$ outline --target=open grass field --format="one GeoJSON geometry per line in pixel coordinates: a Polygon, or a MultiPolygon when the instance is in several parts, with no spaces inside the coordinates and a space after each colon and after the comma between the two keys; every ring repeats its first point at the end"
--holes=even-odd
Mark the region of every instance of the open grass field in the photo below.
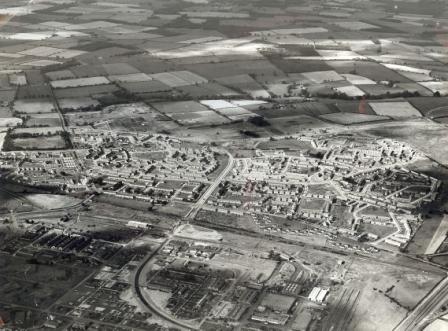
{"type": "Polygon", "coordinates": [[[43,137],[21,138],[16,138],[12,139],[12,146],[8,149],[13,150],[48,150],[63,149],[67,148],[67,144],[63,137],[59,135],[53,135],[55,136],[43,137]]]}
{"type": "Polygon", "coordinates": [[[33,100],[18,100],[14,102],[13,110],[17,113],[25,114],[40,113],[50,113],[54,111],[54,107],[53,103],[49,100],[43,99],[35,99],[33,100]]]}

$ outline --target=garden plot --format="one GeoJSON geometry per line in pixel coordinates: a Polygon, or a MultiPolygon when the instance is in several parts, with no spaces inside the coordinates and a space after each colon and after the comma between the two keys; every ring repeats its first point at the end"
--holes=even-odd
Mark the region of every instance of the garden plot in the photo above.
{"type": "Polygon", "coordinates": [[[438,92],[442,95],[448,95],[448,81],[434,81],[430,82],[421,82],[420,85],[421,85],[432,91],[434,93],[438,92]]]}
{"type": "Polygon", "coordinates": [[[334,24],[345,29],[351,30],[354,31],[369,30],[374,29],[378,29],[378,27],[374,25],[363,22],[357,21],[349,21],[345,22],[336,22],[332,24],[334,24]]]}
{"type": "Polygon", "coordinates": [[[53,104],[50,100],[42,99],[36,99],[32,100],[16,100],[14,103],[13,108],[14,112],[19,113],[25,114],[38,113],[50,113],[55,111],[54,105],[53,104]]]}
{"type": "Polygon", "coordinates": [[[182,101],[180,102],[167,102],[152,104],[152,106],[162,113],[167,114],[175,114],[180,113],[184,114],[189,113],[210,111],[205,106],[195,101],[182,101]]]}
{"type": "Polygon", "coordinates": [[[110,82],[106,77],[100,76],[96,76],[98,77],[89,77],[85,78],[69,79],[56,81],[52,81],[50,85],[54,88],[60,88],[77,87],[90,86],[101,85],[105,85],[110,84],[110,82]]]}
{"type": "Polygon", "coordinates": [[[408,102],[370,102],[369,105],[377,115],[384,116],[388,116],[394,118],[403,118],[422,117],[421,113],[408,102]]]}
{"type": "Polygon", "coordinates": [[[315,83],[320,84],[325,82],[340,81],[344,80],[344,77],[343,77],[335,71],[318,71],[314,72],[311,72],[303,73],[303,76],[315,83]]]}

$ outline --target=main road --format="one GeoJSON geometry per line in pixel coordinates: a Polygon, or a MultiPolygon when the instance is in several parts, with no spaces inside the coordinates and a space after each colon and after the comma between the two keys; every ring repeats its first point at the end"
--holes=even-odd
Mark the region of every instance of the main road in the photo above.
{"type": "Polygon", "coordinates": [[[196,216],[199,211],[208,199],[213,193],[219,185],[233,168],[234,160],[233,156],[228,152],[226,151],[228,158],[228,163],[226,167],[212,183],[206,191],[198,200],[195,204],[190,210],[185,217],[187,219],[193,220],[196,216]]]}
{"type": "Polygon", "coordinates": [[[394,328],[394,331],[418,331],[423,330],[433,317],[435,317],[443,305],[447,303],[448,299],[448,276],[434,287],[428,295],[424,297],[410,313],[394,328]]]}
{"type": "Polygon", "coordinates": [[[147,273],[152,265],[157,255],[166,243],[170,240],[171,236],[166,239],[162,245],[145,257],[145,258],[138,266],[134,275],[132,278],[132,286],[137,297],[140,303],[144,305],[149,312],[165,321],[166,321],[179,328],[182,330],[197,330],[197,327],[192,325],[187,322],[179,320],[164,310],[151,300],[147,292],[146,294],[143,289],[146,285],[147,279],[147,273]]]}

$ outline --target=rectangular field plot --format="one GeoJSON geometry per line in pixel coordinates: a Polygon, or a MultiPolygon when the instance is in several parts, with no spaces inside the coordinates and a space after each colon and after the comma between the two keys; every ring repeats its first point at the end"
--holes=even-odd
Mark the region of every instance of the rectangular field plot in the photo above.
{"type": "Polygon", "coordinates": [[[232,117],[236,116],[240,116],[245,115],[250,116],[254,115],[253,113],[249,111],[244,108],[238,107],[234,107],[230,108],[222,108],[216,111],[222,115],[232,117]]]}
{"type": "Polygon", "coordinates": [[[201,76],[195,74],[188,71],[177,71],[173,72],[161,73],[151,75],[152,78],[157,80],[171,87],[175,87],[206,83],[209,81],[201,76]]]}
{"type": "Polygon", "coordinates": [[[345,22],[338,22],[334,23],[334,24],[346,29],[355,31],[366,30],[377,29],[378,27],[374,25],[363,22],[357,21],[349,21],[345,22]]]}
{"type": "Polygon", "coordinates": [[[58,100],[59,106],[62,110],[76,110],[88,108],[94,108],[100,105],[100,103],[96,100],[89,97],[84,97],[82,98],[70,98],[60,99],[58,100]]]}
{"type": "Polygon", "coordinates": [[[343,77],[349,82],[354,85],[375,85],[376,83],[376,82],[368,78],[361,76],[353,74],[342,74],[341,76],[343,77]]]}
{"type": "Polygon", "coordinates": [[[201,100],[200,103],[210,108],[211,109],[217,110],[218,109],[230,108],[235,107],[233,104],[227,101],[223,100],[201,100]]]}
{"type": "Polygon", "coordinates": [[[448,82],[446,81],[440,81],[438,82],[421,82],[420,85],[421,85],[432,91],[434,93],[439,93],[442,95],[448,95],[448,82]]]}
{"type": "Polygon", "coordinates": [[[17,128],[12,131],[15,134],[30,134],[45,135],[43,134],[53,135],[62,132],[63,130],[61,126],[56,126],[54,127],[41,127],[21,128],[17,128]]]}
{"type": "Polygon", "coordinates": [[[130,65],[126,63],[113,63],[109,64],[104,64],[102,65],[104,69],[107,73],[107,75],[121,75],[136,74],[140,72],[137,69],[130,65]]]}
{"type": "Polygon", "coordinates": [[[218,114],[213,111],[208,110],[206,111],[195,112],[189,113],[180,113],[170,114],[170,117],[184,125],[203,125],[222,124],[230,122],[226,118],[218,114]]]}
{"type": "Polygon", "coordinates": [[[180,102],[169,102],[159,103],[153,104],[153,107],[162,112],[166,114],[175,114],[200,112],[209,111],[206,107],[199,103],[195,101],[182,101],[180,102]]]}
{"type": "Polygon", "coordinates": [[[389,119],[389,117],[355,113],[334,113],[330,114],[321,115],[320,118],[339,124],[345,125],[356,124],[367,122],[371,122],[385,120],[389,119]]]}
{"type": "Polygon", "coordinates": [[[114,75],[112,75],[108,77],[111,81],[118,82],[136,82],[149,81],[153,79],[145,73],[134,73],[134,74],[114,75]]]}
{"type": "Polygon", "coordinates": [[[369,105],[377,115],[384,116],[388,116],[394,118],[401,118],[420,117],[422,116],[420,112],[409,103],[407,102],[370,102],[369,105]]]}
{"type": "Polygon", "coordinates": [[[61,70],[59,71],[54,71],[45,73],[46,76],[51,80],[56,80],[73,79],[77,77],[69,70],[61,70]]]}
{"type": "Polygon", "coordinates": [[[345,79],[335,71],[318,71],[316,72],[311,72],[303,73],[303,76],[315,83],[319,84],[321,83],[333,81],[340,81],[345,79]]]}
{"type": "Polygon", "coordinates": [[[114,85],[108,84],[110,85],[85,86],[83,87],[78,87],[59,89],[55,90],[55,94],[57,98],[75,98],[91,96],[106,94],[111,94],[119,89],[114,85]]]}
{"type": "Polygon", "coordinates": [[[131,93],[147,93],[167,91],[171,90],[171,88],[167,85],[157,80],[147,80],[149,81],[129,82],[118,82],[119,86],[123,88],[131,93]]]}
{"type": "Polygon", "coordinates": [[[101,85],[106,85],[110,83],[110,82],[107,78],[102,76],[101,76],[96,77],[81,78],[75,79],[69,79],[56,81],[52,81],[51,84],[53,88],[57,88],[78,87],[88,86],[101,85]]]}
{"type": "Polygon", "coordinates": [[[355,97],[364,96],[365,94],[366,93],[357,87],[351,85],[349,86],[336,87],[335,90],[350,97],[355,97]]]}
{"type": "Polygon", "coordinates": [[[34,100],[16,100],[13,107],[14,111],[18,113],[23,113],[27,114],[32,113],[49,113],[55,111],[53,103],[49,100],[45,99],[36,99],[34,100]]]}
{"type": "Polygon", "coordinates": [[[63,149],[67,147],[67,143],[62,136],[58,135],[46,137],[39,136],[41,137],[23,138],[16,138],[12,139],[11,146],[9,146],[9,150],[48,150],[63,149]]]}

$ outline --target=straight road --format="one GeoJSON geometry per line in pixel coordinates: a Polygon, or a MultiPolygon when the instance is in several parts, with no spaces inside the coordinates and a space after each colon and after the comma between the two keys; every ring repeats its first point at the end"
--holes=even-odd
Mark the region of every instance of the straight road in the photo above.
{"type": "Polygon", "coordinates": [[[193,220],[196,216],[199,211],[207,200],[213,193],[219,185],[224,179],[232,169],[234,164],[234,158],[230,153],[226,152],[228,156],[228,163],[225,169],[221,173],[213,182],[206,191],[199,199],[187,214],[185,217],[187,219],[193,220]]]}
{"type": "Polygon", "coordinates": [[[432,289],[432,290],[427,296],[423,298],[411,312],[400,322],[398,326],[395,327],[394,331],[417,331],[422,330],[431,319],[431,317],[434,317],[440,309],[448,300],[448,276],[432,289]]]}

